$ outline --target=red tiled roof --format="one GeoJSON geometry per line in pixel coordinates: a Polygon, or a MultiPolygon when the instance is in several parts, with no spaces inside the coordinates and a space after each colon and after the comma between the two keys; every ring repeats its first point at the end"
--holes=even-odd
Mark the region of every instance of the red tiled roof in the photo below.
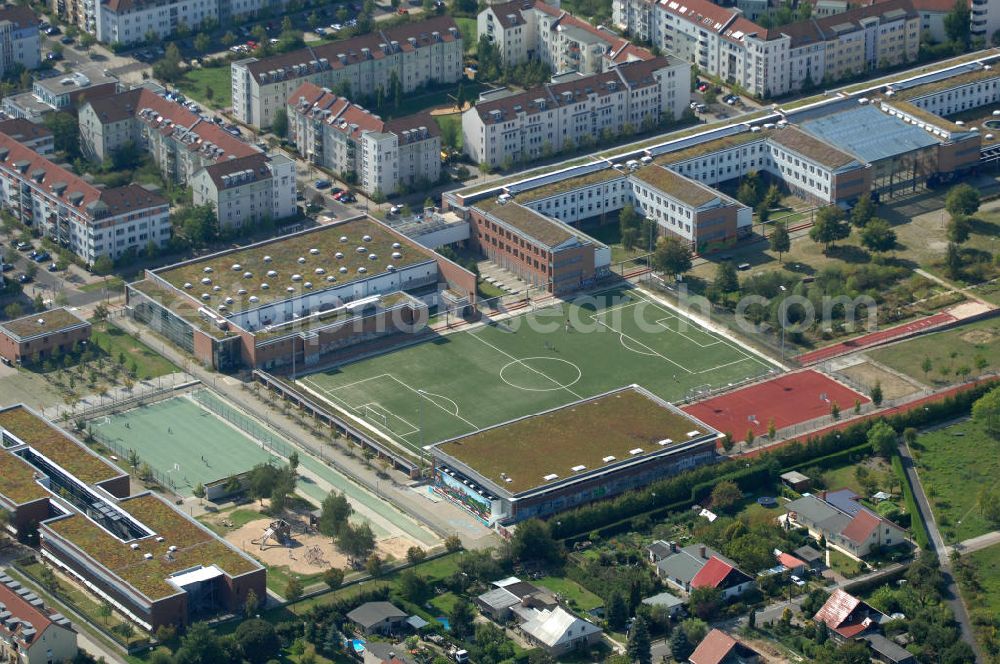
{"type": "Polygon", "coordinates": [[[395,133],[402,139],[402,131],[425,127],[428,136],[436,136],[440,134],[438,125],[428,113],[418,113],[386,121],[362,107],[358,106],[326,89],[306,81],[288,96],[287,103],[297,113],[305,115],[318,111],[330,111],[323,120],[335,128],[357,138],[365,131],[395,133]]]}
{"type": "Polygon", "coordinates": [[[11,616],[21,620],[12,631],[0,622],[0,633],[15,635],[20,642],[27,643],[29,648],[35,644],[40,643],[44,632],[53,624],[47,612],[33,606],[5,585],[0,583],[0,600],[13,615],[11,616]],[[24,627],[23,622],[28,622],[37,631],[28,642],[21,635],[24,627]]]}
{"type": "Polygon", "coordinates": [[[40,22],[36,14],[29,7],[17,5],[0,5],[0,21],[10,21],[17,27],[22,27],[40,24],[40,22]]]}
{"type": "Polygon", "coordinates": [[[698,25],[711,32],[721,33],[732,20],[739,15],[738,11],[721,7],[707,0],[671,0],[667,2],[662,2],[656,5],[661,9],[698,25]]]}
{"type": "Polygon", "coordinates": [[[864,604],[861,600],[840,589],[836,589],[830,596],[814,617],[814,621],[822,621],[831,629],[844,636],[849,638],[862,632],[869,627],[867,616],[861,617],[853,615],[857,609],[864,604]]]}
{"type": "Polygon", "coordinates": [[[53,136],[52,132],[44,126],[34,123],[22,118],[13,118],[0,122],[0,132],[20,141],[29,141],[39,138],[53,136]]]}
{"type": "Polygon", "coordinates": [[[735,568],[731,565],[714,556],[713,555],[694,577],[690,584],[692,588],[705,587],[717,588],[735,568]]]}
{"type": "Polygon", "coordinates": [[[783,552],[781,552],[776,556],[779,563],[789,569],[794,569],[798,567],[803,567],[807,564],[805,562],[790,554],[783,552]]]}
{"type": "Polygon", "coordinates": [[[724,660],[738,643],[733,637],[718,629],[712,629],[698,645],[689,658],[690,664],[718,664],[724,660]]]}
{"type": "Polygon", "coordinates": [[[866,510],[860,510],[854,517],[847,527],[844,528],[841,534],[852,541],[858,543],[862,543],[878,528],[882,521],[878,516],[866,510]]]}

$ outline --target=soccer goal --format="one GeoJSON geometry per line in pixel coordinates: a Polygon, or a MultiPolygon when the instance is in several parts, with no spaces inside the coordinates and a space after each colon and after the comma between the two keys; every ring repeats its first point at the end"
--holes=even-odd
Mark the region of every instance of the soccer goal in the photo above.
{"type": "Polygon", "coordinates": [[[381,410],[378,406],[370,404],[366,404],[362,406],[362,416],[366,419],[373,421],[379,424],[384,428],[389,429],[388,424],[388,419],[386,413],[381,410]]]}

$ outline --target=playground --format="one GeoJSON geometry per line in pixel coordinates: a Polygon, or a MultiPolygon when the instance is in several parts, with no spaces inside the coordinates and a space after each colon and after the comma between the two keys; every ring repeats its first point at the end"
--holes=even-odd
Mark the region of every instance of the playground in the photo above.
{"type": "Polygon", "coordinates": [[[194,487],[250,470],[255,465],[272,461],[285,462],[261,444],[202,405],[197,399],[202,397],[196,393],[190,393],[90,421],[88,425],[95,438],[115,454],[120,465],[127,464],[129,450],[135,450],[141,462],[149,465],[153,469],[156,480],[168,486],[179,495],[190,496],[194,487]]]}

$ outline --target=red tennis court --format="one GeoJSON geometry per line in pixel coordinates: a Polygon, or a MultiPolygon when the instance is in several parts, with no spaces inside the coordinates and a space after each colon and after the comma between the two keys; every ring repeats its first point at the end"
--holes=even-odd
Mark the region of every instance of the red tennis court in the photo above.
{"type": "Polygon", "coordinates": [[[845,414],[854,407],[856,399],[866,404],[869,399],[822,374],[811,369],[782,376],[684,407],[684,411],[723,432],[731,433],[736,440],[742,440],[747,430],[752,428],[756,436],[766,434],[769,422],[773,419],[775,427],[779,429],[830,414],[832,403],[836,403],[845,414]]]}
{"type": "Polygon", "coordinates": [[[924,330],[940,326],[954,321],[955,317],[947,313],[942,312],[887,329],[881,330],[843,342],[805,353],[795,358],[803,365],[812,364],[878,344],[887,341],[908,336],[924,330]]]}

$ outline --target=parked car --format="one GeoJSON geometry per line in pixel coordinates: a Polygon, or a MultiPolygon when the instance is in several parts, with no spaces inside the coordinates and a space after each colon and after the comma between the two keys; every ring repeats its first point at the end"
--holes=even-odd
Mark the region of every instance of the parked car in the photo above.
{"type": "Polygon", "coordinates": [[[343,188],[339,187],[332,187],[329,193],[332,197],[335,197],[345,191],[343,188]]]}
{"type": "Polygon", "coordinates": [[[25,242],[21,241],[16,243],[15,248],[20,251],[25,251],[32,248],[32,244],[25,242]]]}
{"type": "Polygon", "coordinates": [[[58,52],[50,52],[46,54],[46,59],[50,61],[58,61],[63,59],[63,55],[58,52]]]}
{"type": "Polygon", "coordinates": [[[60,39],[61,43],[65,45],[70,45],[74,43],[74,38],[70,36],[65,36],[60,39]]]}
{"type": "Polygon", "coordinates": [[[32,281],[32,277],[23,273],[17,274],[17,281],[21,284],[26,284],[32,281]]]}
{"type": "Polygon", "coordinates": [[[37,253],[33,256],[33,260],[39,263],[42,263],[51,259],[51,255],[46,251],[42,251],[37,253]]]}
{"type": "Polygon", "coordinates": [[[752,264],[745,262],[738,264],[737,269],[741,271],[746,271],[751,269],[751,265],[752,264]]]}
{"type": "Polygon", "coordinates": [[[790,579],[796,586],[802,587],[806,585],[806,582],[796,575],[791,575],[790,579]]]}
{"type": "Polygon", "coordinates": [[[0,263],[0,271],[4,272],[5,273],[13,269],[15,265],[8,263],[0,263]]]}
{"type": "Polygon", "coordinates": [[[315,180],[314,187],[317,189],[325,189],[331,187],[332,183],[330,180],[323,179],[315,180]]]}
{"type": "Polygon", "coordinates": [[[357,201],[356,196],[350,192],[346,192],[340,197],[339,201],[342,203],[352,203],[357,201]]]}
{"type": "Polygon", "coordinates": [[[325,29],[321,27],[317,27],[314,31],[317,35],[322,37],[326,35],[326,31],[325,29]]]}
{"type": "Polygon", "coordinates": [[[61,34],[61,29],[55,26],[51,26],[45,30],[45,34],[49,36],[55,36],[61,34]]]}
{"type": "Polygon", "coordinates": [[[390,214],[399,214],[402,208],[398,205],[392,205],[389,210],[390,214]]]}
{"type": "Polygon", "coordinates": [[[59,269],[56,263],[50,263],[47,269],[50,272],[55,272],[59,270],[59,269]]]}

